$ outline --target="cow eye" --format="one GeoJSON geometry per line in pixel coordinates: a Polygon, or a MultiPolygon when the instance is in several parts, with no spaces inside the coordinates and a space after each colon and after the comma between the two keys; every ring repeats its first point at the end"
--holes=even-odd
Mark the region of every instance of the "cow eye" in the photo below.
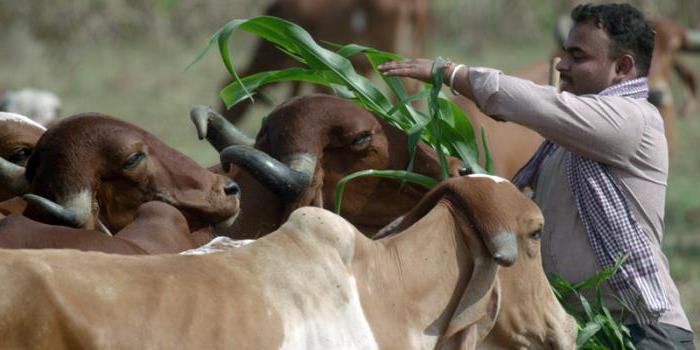
{"type": "Polygon", "coordinates": [[[27,160],[31,154],[32,153],[31,149],[24,147],[14,150],[13,153],[8,157],[8,161],[13,162],[11,163],[19,164],[27,160]]]}
{"type": "Polygon", "coordinates": [[[370,132],[365,132],[360,134],[354,138],[351,144],[351,147],[355,149],[362,149],[367,147],[372,139],[372,133],[370,132]]]}
{"type": "Polygon", "coordinates": [[[538,230],[534,232],[533,232],[530,237],[533,239],[537,240],[541,240],[542,230],[538,230]]]}
{"type": "Polygon", "coordinates": [[[123,169],[130,170],[137,166],[145,157],[145,154],[142,152],[137,152],[130,155],[123,165],[123,169]]]}

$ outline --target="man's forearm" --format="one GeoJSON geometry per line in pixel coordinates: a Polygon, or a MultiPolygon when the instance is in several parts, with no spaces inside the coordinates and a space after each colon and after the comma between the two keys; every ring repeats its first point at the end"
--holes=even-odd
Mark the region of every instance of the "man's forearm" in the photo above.
{"type": "Polygon", "coordinates": [[[454,91],[467,98],[475,102],[474,96],[472,92],[472,87],[468,77],[469,71],[469,67],[465,66],[455,71],[458,65],[454,63],[450,62],[444,71],[443,81],[448,87],[452,83],[451,87],[454,91]],[[452,76],[454,72],[454,77],[452,76]]]}

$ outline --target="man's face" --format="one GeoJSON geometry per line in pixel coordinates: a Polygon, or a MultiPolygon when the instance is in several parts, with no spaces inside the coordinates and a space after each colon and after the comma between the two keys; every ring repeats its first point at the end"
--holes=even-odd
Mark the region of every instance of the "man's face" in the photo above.
{"type": "Polygon", "coordinates": [[[610,39],[607,34],[602,28],[598,28],[591,20],[575,24],[563,45],[564,53],[562,59],[556,68],[561,74],[561,90],[569,92],[576,95],[595,94],[616,83],[616,61],[610,58],[610,39]]]}

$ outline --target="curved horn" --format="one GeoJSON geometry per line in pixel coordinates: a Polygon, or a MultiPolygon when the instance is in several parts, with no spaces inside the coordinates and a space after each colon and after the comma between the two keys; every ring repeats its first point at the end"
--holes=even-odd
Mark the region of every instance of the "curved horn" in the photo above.
{"type": "Polygon", "coordinates": [[[25,168],[8,161],[0,156],[0,183],[12,193],[18,195],[25,193],[28,189],[29,185],[24,175],[25,173],[25,168]]]}
{"type": "Polygon", "coordinates": [[[252,146],[255,141],[246,135],[227,120],[221,115],[215,111],[211,107],[199,105],[192,108],[190,114],[191,119],[195,126],[200,140],[206,138],[215,149],[220,152],[225,148],[232,145],[245,145],[252,146]]]}
{"type": "Polygon", "coordinates": [[[80,215],[78,211],[74,209],[64,207],[46,198],[33,194],[24,194],[22,197],[28,204],[41,211],[45,215],[67,226],[79,228],[84,226],[87,221],[87,217],[80,215]]]}
{"type": "Polygon", "coordinates": [[[304,153],[295,153],[285,159],[285,163],[280,162],[263,152],[250,146],[234,145],[226,148],[220,153],[221,163],[226,172],[232,163],[245,168],[268,189],[286,200],[291,200],[297,197],[307,189],[310,183],[316,164],[316,157],[312,155],[304,153]]]}
{"type": "Polygon", "coordinates": [[[700,30],[687,30],[686,32],[682,49],[684,50],[696,52],[700,52],[700,30]]]}

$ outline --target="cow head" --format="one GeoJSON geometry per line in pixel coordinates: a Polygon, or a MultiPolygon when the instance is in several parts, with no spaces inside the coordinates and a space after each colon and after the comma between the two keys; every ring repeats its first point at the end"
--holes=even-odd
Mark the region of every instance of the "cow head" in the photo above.
{"type": "MultiPolygon", "coordinates": [[[[465,198],[470,209],[466,209],[470,221],[483,237],[489,237],[489,232],[514,232],[517,248],[517,258],[510,267],[498,267],[496,288],[500,299],[500,307],[493,327],[482,342],[484,347],[510,349],[516,348],[539,349],[574,349],[577,327],[574,319],[566,313],[552,291],[543,269],[540,250],[540,241],[544,218],[539,208],[509,182],[495,177],[472,175],[469,182],[463,181],[460,187],[455,186],[453,190],[460,198],[465,198]]],[[[473,275],[470,283],[479,281],[473,275]]],[[[487,240],[485,245],[493,252],[487,240]]]]}
{"type": "Polygon", "coordinates": [[[39,142],[27,165],[27,177],[31,183],[31,202],[24,214],[41,221],[55,222],[57,218],[76,227],[94,228],[100,218],[110,231],[118,231],[132,221],[138,207],[143,203],[154,200],[163,201],[179,209],[186,217],[191,230],[195,230],[211,224],[230,222],[238,212],[238,188],[236,183],[226,177],[212,173],[200,166],[191,159],[171,148],[149,133],[127,122],[94,113],[85,113],[64,120],[46,132],[39,142]]]}
{"type": "MultiPolygon", "coordinates": [[[[293,98],[280,105],[266,118],[255,142],[256,151],[244,145],[246,140],[237,142],[243,146],[226,147],[231,141],[221,142],[226,138],[219,135],[222,128],[216,126],[221,117],[213,117],[210,113],[205,116],[210,119],[208,130],[202,131],[201,127],[207,123],[198,123],[201,137],[205,134],[217,149],[224,149],[220,155],[224,164],[233,163],[250,171],[270,189],[287,202],[287,212],[304,205],[333,206],[336,183],[345,176],[358,171],[370,169],[389,169],[402,170],[408,168],[407,135],[400,130],[376,119],[371,113],[349,101],[327,95],[317,94],[293,98]],[[284,170],[274,170],[268,166],[282,162],[284,170]]],[[[361,229],[365,227],[380,228],[409,209],[426,193],[424,189],[408,184],[402,185],[397,181],[372,177],[365,177],[351,181],[346,188],[341,214],[361,229]]],[[[439,161],[434,151],[427,145],[419,142],[414,165],[415,171],[437,179],[439,175],[439,161]]],[[[457,175],[461,162],[454,158],[450,158],[450,175],[457,175]]],[[[230,136],[228,140],[239,139],[230,136]]]]}
{"type": "Polygon", "coordinates": [[[397,238],[407,229],[420,220],[441,201],[446,201],[470,252],[473,266],[464,286],[464,291],[451,314],[445,330],[441,336],[441,343],[464,342],[479,343],[486,348],[509,349],[573,349],[576,336],[576,324],[574,318],[567,314],[552,292],[542,266],[540,251],[540,233],[544,224],[544,218],[539,208],[508,181],[500,178],[484,175],[470,175],[447,180],[427,194],[415,208],[390,230],[383,233],[387,236],[393,235],[397,238]]]}
{"type": "Polygon", "coordinates": [[[0,202],[23,194],[28,188],[28,184],[24,176],[26,163],[35,146],[37,141],[45,131],[45,128],[25,116],[17,114],[4,112],[0,112],[0,202]]]}

